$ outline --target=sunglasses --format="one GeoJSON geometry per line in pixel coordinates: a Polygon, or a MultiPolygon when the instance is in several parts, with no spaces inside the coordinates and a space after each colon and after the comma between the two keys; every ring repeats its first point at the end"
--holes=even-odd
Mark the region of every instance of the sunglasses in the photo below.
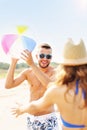
{"type": "Polygon", "coordinates": [[[52,57],[52,55],[48,54],[39,54],[39,56],[42,60],[42,58],[51,59],[52,57]]]}

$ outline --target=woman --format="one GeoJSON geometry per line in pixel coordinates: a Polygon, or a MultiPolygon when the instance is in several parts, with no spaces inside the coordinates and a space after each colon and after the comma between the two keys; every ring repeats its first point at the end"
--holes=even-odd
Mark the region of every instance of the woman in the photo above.
{"type": "Polygon", "coordinates": [[[45,109],[54,104],[56,104],[57,107],[60,112],[61,118],[63,125],[63,130],[73,130],[71,129],[77,130],[78,127],[78,130],[87,130],[87,55],[86,48],[83,41],[81,40],[79,44],[74,44],[72,40],[70,38],[69,40],[65,45],[62,58],[59,63],[60,63],[59,67],[58,68],[59,71],[58,72],[55,83],[51,83],[50,82],[49,87],[42,98],[36,101],[31,102],[31,103],[26,106],[23,106],[15,108],[12,109],[14,115],[15,114],[17,118],[20,115],[24,113],[29,113],[34,115],[35,114],[45,109]]]}

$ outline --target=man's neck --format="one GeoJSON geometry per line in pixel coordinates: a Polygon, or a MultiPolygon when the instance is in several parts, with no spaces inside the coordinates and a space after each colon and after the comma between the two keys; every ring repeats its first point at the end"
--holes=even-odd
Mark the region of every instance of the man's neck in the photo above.
{"type": "Polygon", "coordinates": [[[39,67],[41,71],[43,71],[45,74],[47,72],[49,67],[45,68],[43,68],[39,67]]]}

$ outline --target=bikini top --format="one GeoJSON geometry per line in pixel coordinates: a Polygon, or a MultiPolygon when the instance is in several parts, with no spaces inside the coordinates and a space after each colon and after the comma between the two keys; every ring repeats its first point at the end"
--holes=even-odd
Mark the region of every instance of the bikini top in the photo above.
{"type": "MultiPolygon", "coordinates": [[[[67,122],[61,117],[62,122],[64,126],[71,128],[82,128],[87,127],[86,125],[82,125],[72,124],[68,122],[67,122]]],[[[78,86],[79,82],[79,80],[77,80],[76,83],[76,87],[75,94],[77,95],[79,90],[78,86]]],[[[82,95],[84,99],[86,98],[86,94],[83,88],[82,91],[82,95]]]]}
{"type": "Polygon", "coordinates": [[[62,122],[65,127],[74,128],[83,128],[87,127],[86,125],[82,125],[72,124],[68,122],[67,122],[61,117],[62,122]]]}

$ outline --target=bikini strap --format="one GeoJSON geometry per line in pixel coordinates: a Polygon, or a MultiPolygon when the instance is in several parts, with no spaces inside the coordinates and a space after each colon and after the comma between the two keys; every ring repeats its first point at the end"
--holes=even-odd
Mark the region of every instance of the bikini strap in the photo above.
{"type": "MultiPolygon", "coordinates": [[[[78,90],[79,80],[76,80],[76,86],[75,93],[77,96],[79,89],[78,90]]],[[[83,99],[86,99],[86,93],[84,89],[82,87],[82,95],[83,99]]]]}
{"type": "Polygon", "coordinates": [[[83,99],[86,99],[86,93],[84,89],[82,89],[82,95],[83,99]]]}

